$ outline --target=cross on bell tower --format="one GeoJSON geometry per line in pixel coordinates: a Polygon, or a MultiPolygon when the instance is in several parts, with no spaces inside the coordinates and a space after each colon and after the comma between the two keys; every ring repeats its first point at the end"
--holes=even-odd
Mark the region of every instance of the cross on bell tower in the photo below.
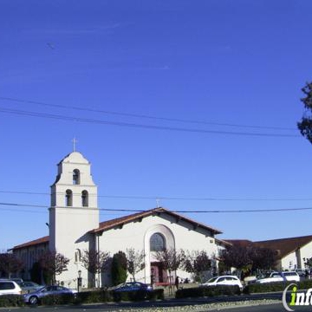
{"type": "Polygon", "coordinates": [[[73,147],[73,152],[76,152],[76,145],[78,141],[75,137],[72,139],[73,147]]]}

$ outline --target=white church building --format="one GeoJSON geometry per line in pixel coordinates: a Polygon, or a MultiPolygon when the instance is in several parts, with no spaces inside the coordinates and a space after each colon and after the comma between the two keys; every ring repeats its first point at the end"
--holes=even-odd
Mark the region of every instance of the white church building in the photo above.
{"type": "MultiPolygon", "coordinates": [[[[88,272],[81,263],[81,256],[84,251],[92,249],[109,252],[111,256],[120,251],[126,252],[126,249],[131,248],[145,253],[145,268],[136,275],[136,280],[150,284],[152,275],[155,283],[168,283],[166,272],[162,269],[162,265],[155,257],[155,250],[160,245],[164,248],[172,248],[191,252],[205,250],[213,261],[213,265],[216,270],[218,254],[226,243],[215,238],[220,231],[204,224],[190,219],[180,214],[161,207],[140,212],[114,219],[100,222],[100,210],[98,206],[98,192],[91,173],[91,164],[81,153],[74,151],[59,162],[56,180],[51,187],[51,205],[49,209],[49,235],[14,247],[12,250],[14,254],[23,259],[26,265],[25,278],[29,278],[29,272],[34,263],[45,250],[50,250],[62,254],[70,260],[66,271],[57,276],[57,280],[67,286],[75,288],[77,284],[78,271],[81,271],[82,286],[87,287],[90,280],[88,272]]],[[[105,273],[97,277],[99,286],[109,286],[110,273],[105,273]]],[[[191,278],[189,273],[180,270],[174,273],[183,278],[191,278]]]]}

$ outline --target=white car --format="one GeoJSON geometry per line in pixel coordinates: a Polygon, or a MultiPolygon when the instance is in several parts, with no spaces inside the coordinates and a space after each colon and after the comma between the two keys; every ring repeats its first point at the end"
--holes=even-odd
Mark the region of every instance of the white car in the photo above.
{"type": "Polygon", "coordinates": [[[256,281],[256,283],[260,283],[261,284],[265,283],[280,282],[291,281],[295,282],[299,282],[300,281],[300,277],[297,272],[293,271],[286,271],[284,272],[272,272],[268,277],[262,278],[256,281]]]}
{"type": "Polygon", "coordinates": [[[241,282],[237,276],[233,275],[225,275],[221,276],[217,276],[210,279],[206,282],[201,285],[204,286],[223,286],[221,285],[228,286],[238,286],[242,291],[243,287],[243,286],[241,282]]]}
{"type": "Polygon", "coordinates": [[[21,288],[16,282],[9,280],[0,280],[0,295],[19,295],[22,293],[22,289],[21,288]]]}

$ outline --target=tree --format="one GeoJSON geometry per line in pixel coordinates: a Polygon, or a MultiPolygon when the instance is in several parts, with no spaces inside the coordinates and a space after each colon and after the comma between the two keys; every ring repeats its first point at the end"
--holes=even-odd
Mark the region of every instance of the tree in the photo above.
{"type": "Polygon", "coordinates": [[[312,268],[312,257],[310,258],[303,259],[306,261],[304,263],[307,268],[312,268]]]}
{"type": "Polygon", "coordinates": [[[137,273],[145,268],[145,255],[144,251],[137,251],[133,248],[128,248],[130,249],[126,249],[127,264],[127,268],[128,272],[132,275],[134,281],[135,281],[135,277],[136,273],[137,273]]]}
{"type": "Polygon", "coordinates": [[[48,283],[55,283],[56,277],[56,275],[60,275],[63,272],[67,270],[67,266],[70,260],[63,255],[54,251],[46,251],[46,252],[42,254],[38,260],[40,266],[43,271],[44,275],[46,275],[48,280],[48,283]]]}
{"type": "Polygon", "coordinates": [[[183,250],[181,250],[177,251],[177,250],[173,248],[168,248],[170,249],[166,249],[159,251],[158,250],[155,254],[156,261],[157,260],[162,263],[164,269],[167,270],[170,281],[169,279],[170,285],[171,283],[172,272],[175,271],[182,266],[183,262],[185,258],[185,254],[183,250]]]}
{"type": "Polygon", "coordinates": [[[239,270],[250,270],[252,265],[252,261],[250,258],[248,251],[248,247],[244,246],[236,245],[232,245],[223,250],[221,254],[221,258],[223,263],[228,270],[232,267],[233,267],[239,270]]]}
{"type": "Polygon", "coordinates": [[[211,261],[206,251],[202,250],[203,251],[193,251],[192,253],[188,253],[185,258],[183,266],[186,271],[194,274],[196,279],[199,279],[201,283],[202,282],[204,277],[204,273],[210,269],[211,267],[211,261]]]}
{"type": "Polygon", "coordinates": [[[119,251],[119,252],[113,255],[111,270],[112,282],[113,286],[120,284],[125,282],[127,278],[127,259],[125,253],[121,251],[119,251]]]}
{"type": "Polygon", "coordinates": [[[297,123],[298,129],[299,129],[301,134],[311,143],[312,143],[312,83],[306,83],[306,86],[302,88],[302,91],[305,95],[306,96],[300,100],[304,103],[305,112],[300,122],[297,123]]]}
{"type": "Polygon", "coordinates": [[[249,255],[252,262],[252,266],[251,271],[254,272],[258,270],[268,270],[274,268],[276,264],[277,258],[277,252],[271,249],[257,246],[254,246],[249,248],[249,255]]]}
{"type": "Polygon", "coordinates": [[[11,275],[20,272],[24,267],[25,266],[23,261],[17,258],[14,254],[8,253],[2,253],[4,254],[0,254],[0,272],[2,272],[9,278],[11,278],[11,275]]]}
{"type": "Polygon", "coordinates": [[[92,281],[93,286],[95,286],[95,274],[99,274],[107,269],[108,263],[110,256],[109,252],[106,252],[98,251],[94,249],[89,249],[91,250],[85,250],[81,258],[82,264],[92,275],[93,276],[92,281]]]}
{"type": "Polygon", "coordinates": [[[258,270],[264,270],[271,269],[275,266],[276,262],[276,251],[268,248],[264,248],[253,244],[250,244],[246,246],[234,244],[223,251],[221,255],[222,261],[226,268],[230,269],[232,267],[244,272],[254,272],[258,270]]]}

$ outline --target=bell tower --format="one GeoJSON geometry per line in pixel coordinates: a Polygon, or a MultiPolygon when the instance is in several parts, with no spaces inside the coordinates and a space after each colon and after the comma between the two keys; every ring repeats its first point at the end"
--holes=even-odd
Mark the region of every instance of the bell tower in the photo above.
{"type": "Polygon", "coordinates": [[[97,200],[97,186],[94,184],[91,173],[91,164],[81,153],[74,151],[59,162],[56,180],[51,187],[51,206],[49,209],[49,230],[50,234],[49,245],[50,250],[62,254],[70,260],[67,271],[63,272],[59,279],[68,284],[77,277],[78,270],[84,270],[81,267],[80,258],[83,251],[88,249],[94,245],[92,236],[88,232],[93,229],[98,228],[99,224],[99,212],[97,200]]]}

